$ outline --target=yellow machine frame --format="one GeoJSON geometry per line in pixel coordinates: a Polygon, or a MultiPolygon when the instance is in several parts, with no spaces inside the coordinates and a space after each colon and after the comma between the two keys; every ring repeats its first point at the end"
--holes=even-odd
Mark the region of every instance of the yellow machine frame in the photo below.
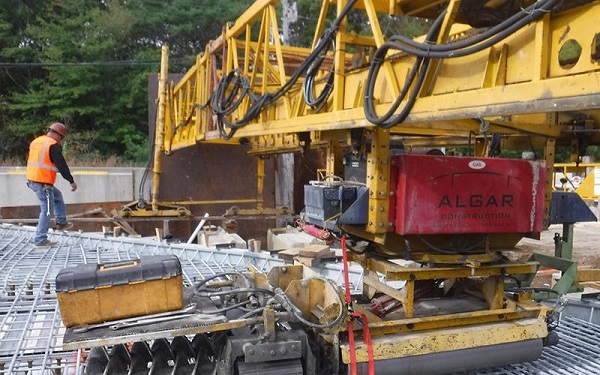
{"type": "MultiPolygon", "coordinates": [[[[600,93],[600,83],[595,78],[598,74],[600,47],[596,31],[590,27],[600,10],[600,4],[594,2],[556,14],[549,14],[515,33],[501,43],[478,53],[458,58],[439,60],[428,74],[426,85],[405,122],[386,131],[374,127],[364,118],[364,86],[368,65],[352,65],[355,56],[346,51],[351,47],[360,50],[380,47],[385,41],[376,13],[427,15],[436,7],[417,1],[359,1],[356,6],[367,14],[373,35],[366,36],[347,33],[342,25],[336,37],[336,54],[325,60],[322,69],[333,63],[335,73],[333,91],[327,105],[317,113],[305,104],[299,84],[262,111],[258,119],[239,129],[231,140],[224,140],[219,134],[208,102],[219,80],[235,68],[249,78],[250,89],[257,94],[265,94],[283,86],[290,73],[312,50],[281,45],[276,14],[276,1],[258,0],[198,56],[196,63],[177,84],[169,85],[164,105],[164,141],[158,150],[169,152],[201,142],[238,142],[242,139],[250,142],[253,154],[261,155],[298,151],[309,144],[313,147],[349,139],[349,129],[366,128],[372,131],[372,138],[383,142],[378,151],[383,152],[390,137],[413,135],[425,136],[443,145],[444,139],[474,135],[483,140],[487,134],[498,133],[505,135],[505,143],[517,146],[530,144],[546,150],[548,166],[553,163],[554,140],[572,141],[564,131],[573,131],[578,125],[572,125],[575,115],[592,119],[583,126],[589,131],[598,120],[597,104],[600,93]],[[573,66],[562,65],[558,53],[568,41],[580,43],[581,55],[573,66]]],[[[384,111],[395,96],[414,60],[413,56],[400,54],[386,64],[375,89],[378,111],[384,111]]],[[[373,171],[374,180],[382,182],[369,206],[386,206],[388,166],[373,171]]],[[[468,29],[465,25],[453,24],[453,13],[449,11],[439,42],[461,38],[468,29]]],[[[366,231],[375,234],[385,234],[387,212],[377,211],[366,231]]],[[[325,27],[325,18],[329,7],[337,5],[338,11],[347,1],[324,1],[316,31],[318,36],[325,27]]],[[[230,116],[232,120],[242,118],[249,105],[247,98],[230,116]]],[[[387,155],[373,153],[372,167],[378,165],[377,160],[387,160],[387,155]]],[[[476,155],[482,155],[485,149],[483,141],[476,143],[476,155]]],[[[595,142],[599,141],[597,132],[591,132],[588,137],[595,142]]],[[[449,8],[457,8],[461,1],[450,1],[449,8]]],[[[322,89],[323,81],[315,89],[322,89]]]]}
{"type": "Polygon", "coordinates": [[[600,163],[556,163],[554,166],[554,180],[558,181],[562,178],[566,179],[566,183],[554,187],[558,189],[577,192],[583,199],[592,200],[596,200],[600,199],[600,163]],[[573,181],[574,177],[580,178],[580,182],[573,181]]]}
{"type": "MultiPolygon", "coordinates": [[[[447,3],[448,9],[437,42],[442,43],[459,40],[469,34],[471,27],[455,22],[462,1],[390,0],[358,0],[354,9],[365,13],[371,27],[371,35],[357,35],[346,31],[345,21],[341,23],[335,39],[335,54],[329,52],[323,61],[315,89],[324,89],[327,72],[332,66],[334,74],[332,93],[325,106],[315,111],[304,102],[300,80],[280,98],[264,108],[256,118],[237,130],[229,140],[220,133],[209,103],[218,82],[234,70],[248,79],[250,91],[260,95],[273,92],[283,87],[300,62],[311,53],[310,49],[282,45],[278,29],[276,0],[257,0],[237,21],[225,28],[219,38],[210,43],[181,81],[161,86],[158,122],[157,153],[174,151],[204,142],[250,144],[252,153],[258,156],[299,151],[307,147],[327,148],[327,176],[335,173],[335,148],[340,144],[350,144],[351,130],[364,128],[371,140],[367,171],[369,189],[368,224],[362,229],[353,229],[354,233],[380,244],[386,244],[390,190],[390,141],[400,137],[408,145],[445,145],[473,138],[475,156],[486,156],[487,138],[493,133],[501,134],[504,147],[515,149],[541,149],[547,164],[546,203],[550,202],[555,146],[559,144],[577,144],[576,135],[585,133],[587,143],[599,143],[597,124],[600,118],[600,36],[594,26],[600,15],[600,1],[590,1],[582,5],[570,7],[570,2],[559,12],[548,13],[488,49],[462,57],[434,60],[427,71],[425,83],[409,115],[404,122],[388,129],[374,126],[366,120],[363,107],[370,54],[386,42],[377,17],[381,13],[393,15],[437,16],[440,7],[447,3]],[[561,55],[566,44],[580,45],[581,53],[568,60],[561,55]]],[[[366,269],[365,290],[383,292],[400,301],[405,307],[406,319],[390,322],[370,315],[371,327],[378,359],[423,353],[408,353],[415,336],[401,337],[408,332],[421,332],[417,338],[429,352],[493,344],[490,338],[474,340],[483,337],[480,324],[494,323],[501,334],[498,342],[544,338],[547,334],[546,315],[549,309],[528,301],[525,294],[515,301],[506,300],[502,278],[506,275],[536,273],[537,263],[483,266],[475,262],[459,267],[435,267],[422,271],[409,271],[385,261],[353,256],[366,269]],[[486,277],[481,290],[489,310],[418,318],[413,317],[414,281],[437,279],[452,284],[457,278],[486,277]],[[391,280],[406,280],[408,286],[400,290],[390,290],[374,276],[375,271],[391,280]],[[446,336],[438,335],[441,346],[437,345],[428,330],[462,326],[460,335],[453,331],[446,336]],[[383,335],[400,335],[398,341],[383,340],[383,335]],[[524,318],[528,326],[509,323],[524,318]]],[[[399,53],[386,59],[374,90],[377,113],[384,113],[397,96],[416,58],[409,54],[399,53]]],[[[338,16],[348,0],[324,0],[312,48],[325,28],[328,9],[335,7],[338,16]]],[[[247,98],[227,117],[233,121],[241,119],[252,103],[247,98]]],[[[366,361],[366,346],[361,342],[357,348],[358,361],[366,361]]],[[[342,342],[342,356],[347,363],[349,347],[342,342]]],[[[155,173],[160,173],[160,165],[155,165],[155,173]]]]}

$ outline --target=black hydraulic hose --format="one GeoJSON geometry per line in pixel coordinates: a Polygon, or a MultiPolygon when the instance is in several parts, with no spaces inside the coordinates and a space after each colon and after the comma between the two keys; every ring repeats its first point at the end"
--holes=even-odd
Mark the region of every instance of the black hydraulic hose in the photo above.
{"type": "MultiPolygon", "coordinates": [[[[140,180],[140,184],[138,188],[138,208],[144,208],[146,203],[145,195],[144,191],[146,186],[147,180],[149,173],[152,168],[154,162],[155,140],[155,136],[156,130],[151,134],[150,145],[150,149],[147,161],[145,166],[144,171],[140,180]]],[[[155,113],[155,119],[158,118],[158,106],[156,106],[155,113]]]]}
{"type": "Polygon", "coordinates": [[[145,205],[146,200],[144,191],[146,186],[148,176],[153,164],[153,159],[155,147],[154,136],[153,134],[151,141],[150,150],[146,165],[145,166],[144,171],[141,178],[140,183],[138,190],[138,205],[145,205]]]}
{"type": "Polygon", "coordinates": [[[377,50],[371,63],[366,83],[364,106],[365,115],[368,121],[382,128],[390,128],[404,121],[411,110],[421,89],[430,58],[450,58],[464,56],[477,52],[496,44],[506,38],[519,29],[549,12],[561,2],[561,0],[543,0],[542,6],[536,3],[516,14],[494,27],[471,39],[442,45],[435,45],[431,44],[439,32],[446,11],[442,12],[432,26],[424,44],[402,36],[393,36],[377,50]],[[396,49],[417,56],[417,59],[399,95],[386,113],[382,117],[376,114],[374,103],[374,94],[375,82],[387,53],[391,49],[396,49]],[[394,115],[412,85],[417,71],[419,75],[411,93],[403,109],[398,115],[394,115]]]}
{"type": "Polygon", "coordinates": [[[198,311],[199,313],[208,314],[220,314],[224,312],[242,307],[250,303],[247,299],[238,303],[232,305],[217,309],[213,310],[206,310],[198,311]]]}
{"type": "Polygon", "coordinates": [[[259,307],[259,308],[249,311],[242,315],[239,319],[245,319],[263,312],[265,308],[266,307],[259,307]]]}
{"type": "Polygon", "coordinates": [[[518,287],[516,288],[506,288],[505,291],[508,292],[518,293],[521,292],[530,292],[554,294],[561,296],[559,292],[550,288],[532,287],[518,287]]]}
{"type": "Polygon", "coordinates": [[[532,10],[531,13],[527,12],[517,21],[502,29],[492,28],[497,33],[477,43],[471,43],[467,40],[462,42],[466,46],[457,48],[454,43],[442,45],[434,45],[430,46],[423,44],[418,48],[414,48],[403,44],[395,43],[400,40],[395,36],[390,38],[388,42],[390,46],[413,55],[429,58],[450,58],[466,56],[480,51],[498,43],[514,33],[516,31],[528,24],[538,19],[551,10],[562,0],[544,0],[546,1],[542,7],[532,10]],[[435,46],[440,47],[445,47],[440,50],[436,50],[435,46]]]}
{"type": "Polygon", "coordinates": [[[227,120],[226,116],[232,113],[238,108],[246,96],[250,92],[248,79],[242,76],[238,69],[234,69],[219,81],[217,88],[210,99],[210,105],[214,113],[217,117],[217,124],[222,137],[226,139],[230,139],[238,127],[243,125],[238,125],[227,120]],[[229,133],[225,130],[225,126],[231,129],[229,133]],[[229,94],[227,89],[231,87],[229,94]]]}
{"type": "Polygon", "coordinates": [[[486,239],[488,235],[484,235],[481,239],[468,247],[464,247],[461,249],[452,250],[446,249],[442,249],[434,245],[423,236],[419,235],[418,238],[422,242],[431,250],[438,253],[451,255],[455,255],[459,254],[468,253],[478,248],[486,239]]]}
{"type": "Polygon", "coordinates": [[[522,286],[522,282],[518,278],[513,275],[502,275],[506,278],[508,278],[512,280],[517,284],[517,288],[521,288],[522,286]]]}
{"type": "Polygon", "coordinates": [[[213,292],[206,292],[206,296],[210,297],[228,295],[232,294],[245,293],[260,293],[267,294],[272,296],[276,294],[274,292],[267,289],[255,288],[237,288],[239,289],[235,289],[213,292]]]}
{"type": "Polygon", "coordinates": [[[487,39],[516,24],[517,22],[525,20],[526,24],[541,17],[545,13],[549,12],[563,0],[543,0],[534,3],[528,7],[516,13],[502,22],[492,27],[473,37],[455,42],[438,45],[433,45],[419,42],[401,35],[393,35],[390,39],[415,48],[422,51],[440,52],[447,51],[454,51],[477,44],[487,39]]]}
{"type": "Polygon", "coordinates": [[[342,21],[347,15],[353,7],[357,0],[349,0],[342,9],[338,17],[334,20],[329,28],[320,39],[323,43],[318,43],[313,50],[301,65],[301,66],[286,83],[286,84],[271,96],[273,100],[277,100],[289,90],[295,83],[300,76],[306,72],[319,57],[323,53],[327,50],[328,46],[335,37],[342,21]]]}
{"type": "Polygon", "coordinates": [[[312,108],[314,112],[319,112],[323,108],[327,101],[333,90],[334,72],[332,68],[327,75],[325,82],[325,86],[319,95],[315,98],[314,91],[314,84],[315,80],[314,73],[307,72],[303,86],[303,94],[305,102],[312,108]]]}
{"type": "Polygon", "coordinates": [[[247,89],[247,85],[244,85],[245,81],[243,77],[239,73],[239,69],[234,69],[221,79],[213,96],[211,99],[211,106],[216,115],[225,115],[229,114],[238,107],[242,100],[247,89]],[[231,86],[233,86],[228,95],[226,89],[231,86]],[[238,100],[235,100],[235,96],[240,93],[238,100]]]}
{"type": "Polygon", "coordinates": [[[323,330],[324,329],[330,328],[338,324],[344,316],[343,302],[339,293],[337,293],[337,287],[331,280],[318,277],[311,277],[304,280],[317,279],[321,280],[330,285],[330,286],[334,291],[333,295],[335,295],[339,307],[339,311],[336,317],[332,320],[326,323],[320,324],[311,322],[303,317],[300,309],[294,305],[290,298],[279,288],[275,294],[275,300],[281,303],[282,307],[292,314],[303,324],[311,328],[323,330]]]}
{"type": "MultiPolygon", "coordinates": [[[[383,116],[379,117],[376,113],[374,106],[374,93],[376,78],[385,60],[385,55],[391,47],[386,41],[376,52],[374,56],[367,76],[364,101],[364,109],[367,120],[374,124],[383,128],[389,128],[399,123],[403,122],[408,115],[414,104],[417,95],[423,83],[429,62],[428,58],[418,57],[404,85],[400,94],[387,112],[383,116]],[[400,105],[410,88],[417,74],[418,73],[417,81],[410,95],[408,100],[400,114],[393,116],[395,112],[400,105]]],[[[434,22],[429,31],[426,37],[426,41],[434,41],[439,33],[446,11],[443,11],[434,22]]]]}
{"type": "Polygon", "coordinates": [[[211,107],[217,118],[217,123],[221,136],[225,139],[231,139],[237,129],[244,126],[257,117],[263,108],[283,96],[312,65],[322,54],[326,52],[329,43],[334,39],[337,32],[342,21],[353,7],[357,0],[349,0],[341,11],[339,16],[334,20],[331,26],[324,34],[321,39],[324,43],[318,43],[313,50],[285,84],[274,93],[266,93],[260,96],[256,95],[250,90],[249,83],[246,78],[241,77],[239,71],[235,72],[233,71],[221,79],[216,90],[211,99],[211,107]],[[239,107],[246,95],[250,97],[251,104],[242,118],[235,122],[228,121],[226,117],[239,107]],[[226,94],[227,90],[232,84],[233,86],[229,94],[226,94]],[[225,128],[230,128],[228,133],[225,128]],[[237,100],[233,98],[237,96],[237,100]]]}
{"type": "MultiPolygon", "coordinates": [[[[314,112],[319,112],[326,103],[333,89],[335,64],[332,64],[325,80],[325,86],[319,95],[315,98],[314,91],[314,87],[315,77],[326,55],[326,49],[325,52],[311,64],[306,73],[303,85],[303,94],[305,102],[312,108],[314,112]]],[[[333,49],[335,54],[335,44],[333,41],[333,49]]],[[[320,39],[318,44],[323,43],[323,39],[320,39]]]]}
{"type": "Polygon", "coordinates": [[[500,155],[501,149],[501,135],[498,133],[493,133],[491,138],[488,155],[490,157],[496,157],[500,155]]]}
{"type": "Polygon", "coordinates": [[[234,272],[225,272],[213,275],[204,279],[199,282],[194,286],[196,293],[201,291],[205,289],[201,289],[203,285],[212,280],[219,278],[226,278],[226,276],[237,276],[243,279],[245,282],[247,288],[250,288],[252,283],[251,282],[247,276],[240,272],[232,271],[234,272]]]}

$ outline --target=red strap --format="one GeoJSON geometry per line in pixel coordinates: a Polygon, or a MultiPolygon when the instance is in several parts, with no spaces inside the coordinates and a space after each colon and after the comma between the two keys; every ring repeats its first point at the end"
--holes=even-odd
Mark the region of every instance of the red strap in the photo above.
{"type": "Polygon", "coordinates": [[[348,319],[348,332],[350,358],[350,374],[352,375],[357,375],[356,360],[355,344],[353,328],[353,323],[352,319],[348,319]]]}
{"type": "Polygon", "coordinates": [[[345,285],[345,296],[346,302],[349,306],[351,303],[350,286],[349,281],[348,260],[346,242],[346,238],[344,234],[341,239],[341,244],[343,256],[344,279],[345,285]]]}
{"type": "MultiPolygon", "coordinates": [[[[356,360],[355,342],[353,328],[353,319],[358,318],[362,319],[363,325],[363,339],[368,351],[368,367],[369,375],[375,375],[374,364],[374,358],[372,342],[369,329],[366,315],[361,313],[351,312],[348,322],[348,334],[350,358],[350,371],[351,375],[357,375],[356,360]]],[[[348,261],[345,235],[342,236],[341,243],[343,255],[344,278],[345,286],[345,297],[347,305],[351,307],[351,301],[348,266],[348,261]]]]}
{"type": "Polygon", "coordinates": [[[368,355],[368,367],[369,375],[374,375],[375,373],[374,362],[374,358],[373,347],[370,332],[366,315],[362,313],[359,314],[363,322],[363,338],[364,342],[367,347],[368,355]]]}

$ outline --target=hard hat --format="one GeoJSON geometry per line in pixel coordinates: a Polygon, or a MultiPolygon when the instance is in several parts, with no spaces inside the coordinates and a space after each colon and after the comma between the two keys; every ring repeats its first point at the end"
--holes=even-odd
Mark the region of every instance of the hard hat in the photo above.
{"type": "Polygon", "coordinates": [[[52,123],[48,128],[48,130],[59,134],[64,138],[67,134],[68,132],[66,127],[64,124],[56,122],[57,123],[52,123]]]}

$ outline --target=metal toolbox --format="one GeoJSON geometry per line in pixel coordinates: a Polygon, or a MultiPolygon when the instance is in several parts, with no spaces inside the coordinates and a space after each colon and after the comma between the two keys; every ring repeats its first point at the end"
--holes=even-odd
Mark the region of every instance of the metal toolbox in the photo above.
{"type": "Polygon", "coordinates": [[[131,260],[101,264],[89,264],[62,269],[56,277],[56,291],[63,323],[67,327],[79,325],[96,323],[180,309],[183,307],[183,291],[181,265],[176,255],[162,255],[160,256],[150,256],[131,260]]]}

